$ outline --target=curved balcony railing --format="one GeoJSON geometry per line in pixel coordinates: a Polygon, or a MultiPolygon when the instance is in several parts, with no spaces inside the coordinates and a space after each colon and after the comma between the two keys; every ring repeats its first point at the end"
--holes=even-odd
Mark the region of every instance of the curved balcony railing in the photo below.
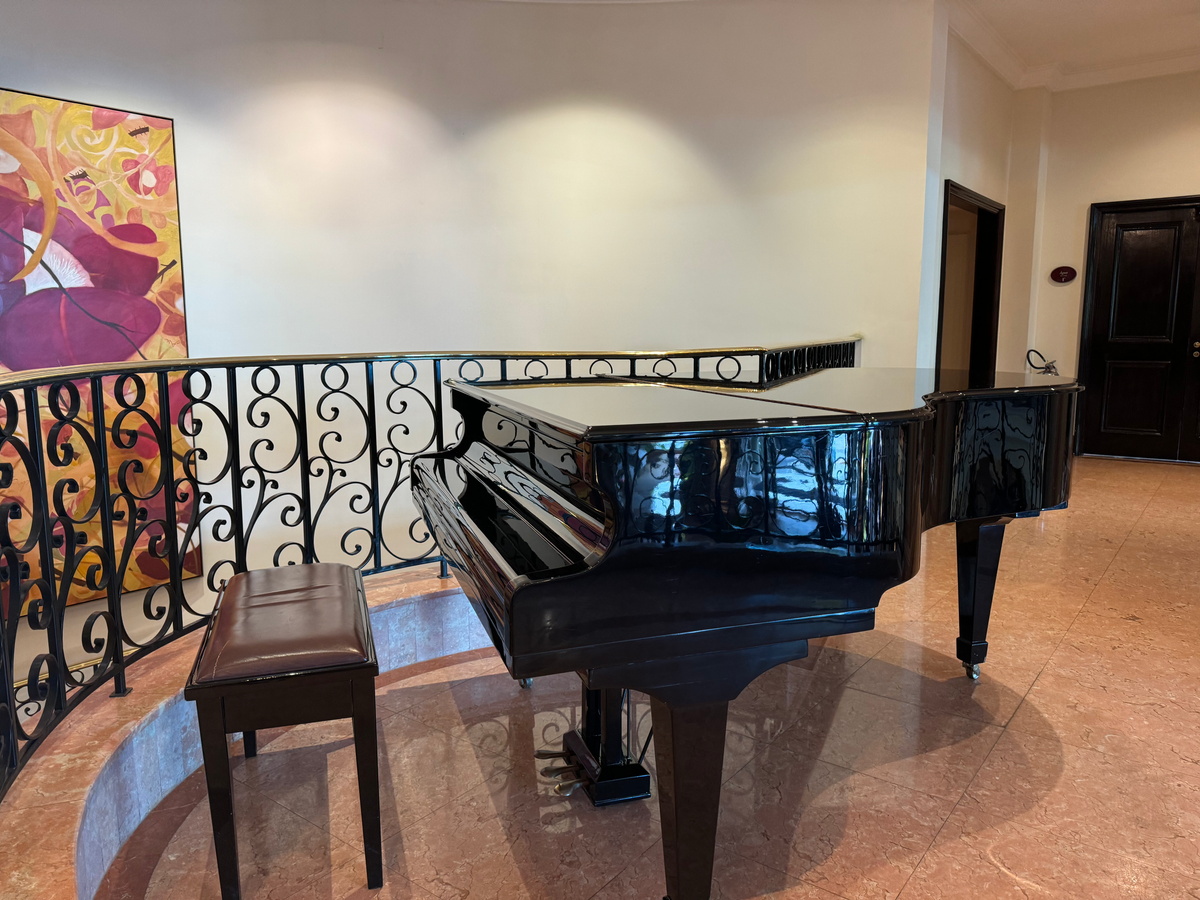
{"type": "Polygon", "coordinates": [[[87,695],[111,679],[115,695],[127,693],[126,669],[132,662],[203,623],[222,579],[249,568],[317,561],[343,561],[371,573],[440,560],[436,545],[412,504],[407,485],[412,457],[454,442],[458,419],[445,400],[444,383],[451,378],[480,383],[557,382],[616,377],[758,389],[823,368],[855,365],[856,340],[771,349],[753,348],[657,353],[504,353],[167,360],[18,373],[0,381],[0,797],[44,737],[87,695]]]}

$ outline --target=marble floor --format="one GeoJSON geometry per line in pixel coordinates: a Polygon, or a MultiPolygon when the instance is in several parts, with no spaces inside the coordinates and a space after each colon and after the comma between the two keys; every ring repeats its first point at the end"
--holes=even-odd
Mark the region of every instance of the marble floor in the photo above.
{"type": "MultiPolygon", "coordinates": [[[[811,656],[763,675],[731,706],[713,898],[797,900],[888,898],[1200,898],[1200,468],[1085,459],[1078,461],[1071,508],[1009,525],[996,594],[989,659],[977,684],[966,679],[953,651],[957,629],[953,530],[943,527],[926,534],[923,569],[916,579],[884,596],[874,632],[813,642],[811,656]]],[[[583,796],[557,797],[532,754],[575,725],[579,685],[574,675],[545,678],[520,691],[489,650],[390,674],[377,683],[386,879],[382,893],[366,890],[349,722],[335,722],[260,734],[260,756],[247,762],[234,745],[242,887],[245,898],[313,900],[378,897],[394,900],[660,900],[663,890],[657,804],[651,801],[597,810],[583,796]]],[[[124,847],[97,896],[102,900],[218,898],[215,861],[202,776],[197,772],[159,806],[124,847]]]]}

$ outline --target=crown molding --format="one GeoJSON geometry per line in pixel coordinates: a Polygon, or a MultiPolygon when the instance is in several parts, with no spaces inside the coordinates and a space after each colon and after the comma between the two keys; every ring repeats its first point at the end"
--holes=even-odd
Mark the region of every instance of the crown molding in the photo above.
{"type": "Polygon", "coordinates": [[[1056,91],[1083,88],[1153,77],[1185,73],[1200,70],[1200,51],[1173,56],[1147,59],[1099,67],[1063,70],[1060,66],[1053,84],[1045,84],[1049,89],[1056,91]]]}
{"type": "Polygon", "coordinates": [[[1200,70],[1200,51],[1175,55],[1114,63],[1101,66],[1073,68],[1055,64],[1033,67],[1027,66],[1020,57],[996,31],[991,24],[963,0],[948,0],[949,28],[966,43],[1011,87],[1016,90],[1039,87],[1052,91],[1070,90],[1200,70]]]}
{"type": "Polygon", "coordinates": [[[1023,89],[1035,87],[1042,87],[1054,91],[1062,89],[1063,72],[1060,64],[1050,64],[1041,66],[1027,68],[1022,76],[1014,86],[1018,89],[1023,89]]]}
{"type": "Polygon", "coordinates": [[[960,0],[951,0],[948,4],[948,17],[949,27],[1013,88],[1018,88],[1027,71],[1027,66],[988,22],[973,9],[960,0]]]}

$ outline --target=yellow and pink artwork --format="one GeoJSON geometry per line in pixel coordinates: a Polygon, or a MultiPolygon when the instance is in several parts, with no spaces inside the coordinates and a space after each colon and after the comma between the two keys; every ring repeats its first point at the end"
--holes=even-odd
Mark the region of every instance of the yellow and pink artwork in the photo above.
{"type": "MultiPolygon", "coordinates": [[[[0,373],[52,367],[187,357],[173,122],[168,119],[0,89],[0,373]]],[[[160,479],[161,463],[157,439],[148,427],[139,427],[137,439],[127,448],[108,438],[110,492],[118,494],[117,473],[127,459],[139,462],[126,468],[130,492],[151,497],[141,503],[151,520],[164,515],[165,491],[153,489],[160,479]]],[[[93,460],[82,454],[66,466],[49,468],[49,479],[74,478],[79,490],[69,493],[69,511],[92,509],[97,487],[93,460]]],[[[124,589],[131,590],[163,582],[168,577],[166,560],[152,550],[147,533],[124,572],[124,589]]],[[[34,501],[27,473],[16,464],[12,483],[0,493],[25,505],[34,501]]],[[[93,598],[80,573],[70,592],[71,602],[93,598]]],[[[171,377],[172,410],[180,410],[184,400],[178,376],[171,377]]],[[[84,407],[77,427],[93,428],[91,401],[83,389],[84,407]]],[[[189,448],[186,437],[172,428],[174,454],[178,461],[189,448]]],[[[144,408],[152,418],[159,414],[152,375],[144,408]]],[[[191,549],[184,564],[188,575],[199,572],[199,550],[191,549]]],[[[106,407],[114,409],[115,378],[105,378],[106,407]]],[[[98,520],[83,524],[89,543],[99,542],[98,520]]],[[[0,446],[0,462],[16,463],[12,446],[0,446]]],[[[52,420],[43,414],[44,440],[52,420]]]]}

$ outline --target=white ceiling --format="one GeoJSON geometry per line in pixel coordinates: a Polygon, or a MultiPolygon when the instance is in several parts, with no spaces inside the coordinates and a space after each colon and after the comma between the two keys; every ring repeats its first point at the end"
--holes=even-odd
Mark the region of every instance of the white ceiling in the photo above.
{"type": "Polygon", "coordinates": [[[950,8],[950,26],[1015,87],[1045,86],[1053,90],[1087,86],[1200,69],[1200,0],[954,0],[950,8]]]}

